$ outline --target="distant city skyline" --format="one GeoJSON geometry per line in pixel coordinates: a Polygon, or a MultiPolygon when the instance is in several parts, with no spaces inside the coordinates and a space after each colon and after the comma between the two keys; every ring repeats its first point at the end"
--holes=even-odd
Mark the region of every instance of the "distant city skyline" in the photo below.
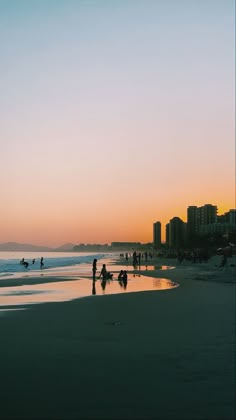
{"type": "Polygon", "coordinates": [[[13,0],[0,0],[1,67],[0,72],[0,124],[1,142],[0,165],[0,241],[27,243],[56,247],[64,243],[109,243],[116,241],[152,242],[154,221],[160,220],[164,238],[164,227],[175,214],[185,221],[187,204],[217,203],[219,215],[235,206],[235,2],[231,0],[188,1],[178,0],[77,1],[71,0],[49,1],[13,0]]]}
{"type": "Polygon", "coordinates": [[[153,243],[155,248],[159,247],[161,243],[165,243],[172,248],[174,246],[179,247],[191,242],[191,237],[198,235],[203,235],[215,233],[222,233],[236,232],[236,208],[232,208],[219,215],[217,205],[208,203],[201,206],[189,205],[186,210],[187,217],[185,221],[177,215],[174,215],[165,226],[165,240],[160,236],[161,224],[159,221],[153,223],[153,243]]]}

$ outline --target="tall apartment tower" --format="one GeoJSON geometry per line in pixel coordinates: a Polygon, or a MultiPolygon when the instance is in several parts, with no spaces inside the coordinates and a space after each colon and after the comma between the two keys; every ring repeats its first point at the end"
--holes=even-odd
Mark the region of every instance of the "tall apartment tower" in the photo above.
{"type": "Polygon", "coordinates": [[[232,224],[236,224],[236,209],[230,209],[229,212],[229,223],[232,224]]]}
{"type": "Polygon", "coordinates": [[[179,217],[175,217],[170,220],[169,229],[169,247],[172,248],[178,248],[184,246],[185,242],[186,224],[179,217]]]}
{"type": "Polygon", "coordinates": [[[217,222],[217,206],[209,204],[204,205],[200,207],[194,206],[189,206],[187,210],[187,234],[189,239],[196,234],[198,234],[200,230],[200,226],[212,224],[217,222]]]}
{"type": "Polygon", "coordinates": [[[189,206],[187,210],[187,233],[188,237],[190,237],[198,232],[199,228],[199,210],[197,206],[189,206]]]}
{"type": "Polygon", "coordinates": [[[161,244],[161,223],[158,221],[153,224],[153,247],[156,249],[160,248],[161,244]]]}
{"type": "Polygon", "coordinates": [[[209,204],[205,204],[204,206],[198,208],[199,216],[199,224],[201,225],[205,225],[212,224],[217,222],[217,206],[209,204]]]}
{"type": "Polygon", "coordinates": [[[230,210],[222,215],[217,216],[217,223],[224,224],[236,224],[236,209],[230,209],[230,210]]]}
{"type": "Polygon", "coordinates": [[[166,226],[166,246],[169,247],[170,237],[170,223],[167,223],[166,226]]]}

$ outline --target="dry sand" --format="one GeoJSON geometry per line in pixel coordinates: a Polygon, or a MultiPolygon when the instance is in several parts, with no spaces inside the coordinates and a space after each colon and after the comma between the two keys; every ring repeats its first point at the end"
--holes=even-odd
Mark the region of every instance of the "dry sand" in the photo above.
{"type": "MultiPolygon", "coordinates": [[[[160,291],[89,297],[70,302],[33,305],[26,310],[16,311],[0,316],[0,332],[1,336],[0,359],[1,388],[0,393],[0,419],[200,419],[235,419],[235,267],[217,268],[219,260],[216,256],[208,264],[184,265],[168,271],[146,271],[145,275],[169,278],[181,285],[177,288],[160,291]]],[[[170,263],[158,260],[158,265],[170,263]]]]}

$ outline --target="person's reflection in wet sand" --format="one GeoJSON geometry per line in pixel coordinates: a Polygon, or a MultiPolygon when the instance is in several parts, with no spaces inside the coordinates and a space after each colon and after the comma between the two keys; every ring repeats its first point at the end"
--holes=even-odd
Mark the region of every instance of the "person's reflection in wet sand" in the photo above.
{"type": "Polygon", "coordinates": [[[123,287],[123,274],[124,272],[125,271],[121,270],[118,276],[118,282],[121,287],[123,287]]]}
{"type": "Polygon", "coordinates": [[[101,286],[103,291],[105,291],[107,281],[104,279],[101,281],[101,286]]]}
{"type": "Polygon", "coordinates": [[[95,287],[96,281],[94,280],[92,284],[92,295],[96,295],[96,285],[95,287]]]}
{"type": "Polygon", "coordinates": [[[122,279],[124,288],[125,290],[127,288],[128,278],[127,271],[124,271],[122,279]]]}

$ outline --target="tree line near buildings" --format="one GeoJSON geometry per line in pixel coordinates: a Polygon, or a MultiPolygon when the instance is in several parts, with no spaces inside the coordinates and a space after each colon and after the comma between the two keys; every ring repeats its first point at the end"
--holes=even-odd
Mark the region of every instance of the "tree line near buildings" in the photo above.
{"type": "Polygon", "coordinates": [[[147,243],[143,244],[138,242],[116,242],[118,243],[104,244],[82,244],[76,245],[73,247],[73,251],[84,252],[84,251],[89,252],[108,252],[127,251],[139,250],[142,251],[149,250],[153,248],[153,243],[147,243]]]}
{"type": "MultiPolygon", "coordinates": [[[[179,248],[183,248],[187,250],[192,250],[198,248],[207,249],[214,254],[218,248],[228,246],[229,243],[236,244],[236,233],[235,231],[228,234],[216,233],[211,233],[201,236],[196,234],[192,234],[185,243],[179,244],[179,248]]],[[[148,243],[132,242],[116,242],[118,243],[104,244],[81,244],[73,246],[73,251],[82,252],[108,252],[131,251],[146,251],[153,250],[153,242],[148,243]]],[[[163,242],[158,249],[166,254],[171,255],[171,254],[175,255],[175,251],[179,249],[173,249],[169,247],[163,242]]]]}

